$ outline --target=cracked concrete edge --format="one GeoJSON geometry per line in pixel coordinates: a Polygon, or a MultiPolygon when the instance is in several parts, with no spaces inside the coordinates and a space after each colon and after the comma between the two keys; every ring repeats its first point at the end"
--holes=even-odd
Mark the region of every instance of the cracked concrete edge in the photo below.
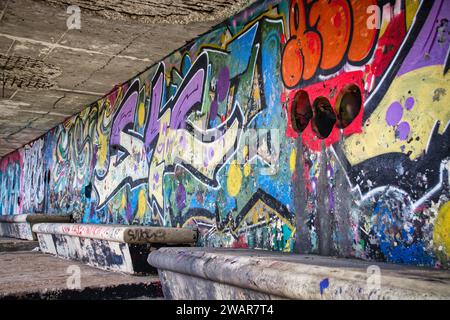
{"type": "Polygon", "coordinates": [[[128,48],[143,34],[148,30],[146,30],[136,35],[124,46],[115,54],[110,57],[103,65],[90,73],[87,78],[81,81],[74,86],[74,89],[90,80],[94,74],[106,68],[116,57],[120,57],[122,52],[123,52],[128,48]]]}
{"type": "Polygon", "coordinates": [[[133,20],[141,23],[150,24],[186,24],[194,22],[211,22],[225,19],[236,14],[244,7],[247,7],[258,0],[220,0],[203,2],[194,0],[188,1],[172,1],[167,4],[160,0],[154,1],[133,1],[125,0],[120,2],[108,0],[45,0],[45,2],[53,6],[66,8],[71,5],[76,5],[80,7],[81,13],[85,12],[112,20],[117,20],[128,21],[133,20]]]}
{"type": "MultiPolygon", "coordinates": [[[[56,108],[56,104],[64,98],[66,97],[66,96],[65,92],[62,97],[60,97],[54,102],[51,110],[41,114],[41,115],[30,120],[26,125],[15,131],[9,134],[4,138],[3,139],[8,142],[11,137],[17,134],[26,129],[30,128],[33,123],[40,119],[44,118],[52,112],[56,108]]],[[[48,132],[47,130],[44,134],[29,142],[23,145],[26,145],[31,143],[39,139],[47,133],[48,132]]],[[[70,118],[71,116],[67,117],[70,118]]]]}
{"type": "MultiPolygon", "coordinates": [[[[63,95],[55,100],[52,106],[51,110],[47,111],[32,119],[24,126],[17,130],[9,134],[5,137],[3,139],[8,142],[10,138],[19,133],[25,129],[30,128],[32,124],[40,119],[44,118],[55,110],[56,106],[62,99],[66,98],[66,92],[71,92],[74,90],[64,89],[66,90],[61,90],[63,95]]],[[[99,68],[90,73],[85,79],[79,82],[75,85],[73,89],[79,93],[84,94],[82,91],[77,91],[76,88],[81,85],[88,81],[96,73],[103,69],[111,63],[115,58],[120,56],[120,53],[126,50],[141,34],[136,36],[128,43],[115,54],[111,55],[107,62],[99,68]]],[[[22,147],[35,141],[43,137],[49,131],[55,128],[61,124],[57,124],[57,125],[51,128],[41,135],[32,140],[26,143],[21,146],[22,147]]],[[[77,114],[67,116],[63,122],[75,115],[78,114],[86,108],[86,106],[83,106],[80,112],[76,113],[77,114]]],[[[95,97],[97,100],[104,97],[114,90],[114,86],[108,93],[101,96],[101,98],[97,96],[95,97]]],[[[88,95],[92,95],[92,93],[87,93],[88,95]]],[[[94,104],[96,100],[92,102],[94,104]]],[[[7,154],[3,155],[6,156],[7,154]]]]}
{"type": "Polygon", "coordinates": [[[142,59],[133,56],[125,55],[118,55],[110,54],[103,52],[92,50],[63,45],[58,43],[59,42],[54,43],[46,41],[32,39],[24,37],[16,36],[0,32],[0,36],[4,37],[13,41],[28,43],[45,46],[51,49],[62,49],[82,53],[99,55],[104,56],[114,57],[116,56],[128,60],[135,61],[150,62],[151,60],[147,58],[142,59]]]}

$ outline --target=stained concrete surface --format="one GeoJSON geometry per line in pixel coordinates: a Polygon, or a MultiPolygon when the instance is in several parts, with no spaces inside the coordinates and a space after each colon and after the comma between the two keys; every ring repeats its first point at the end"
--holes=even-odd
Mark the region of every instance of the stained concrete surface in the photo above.
{"type": "Polygon", "coordinates": [[[148,262],[160,272],[164,293],[168,299],[274,299],[387,299],[450,299],[450,271],[370,261],[311,255],[304,255],[246,249],[166,247],[150,253],[148,262]]]}
{"type": "Polygon", "coordinates": [[[39,248],[39,244],[38,241],[23,240],[19,239],[4,237],[0,237],[0,252],[21,251],[30,251],[36,248],[39,248]]]}
{"type": "Polygon", "coordinates": [[[251,2],[247,0],[216,0],[212,1],[194,0],[35,0],[42,1],[55,5],[78,5],[81,9],[86,9],[102,17],[115,20],[122,20],[133,19],[148,24],[158,23],[179,24],[187,24],[200,21],[215,21],[227,18],[233,15],[245,5],[251,2]]]}
{"type": "Polygon", "coordinates": [[[90,267],[74,261],[64,260],[37,252],[0,252],[0,299],[132,299],[137,298],[144,299],[162,298],[162,293],[158,276],[156,275],[142,277],[132,276],[114,272],[110,272],[90,267]],[[67,285],[69,277],[73,276],[77,266],[80,271],[80,289],[70,289],[67,285]]]}
{"type": "Polygon", "coordinates": [[[0,157],[39,137],[52,128],[111,91],[115,85],[125,82],[189,41],[206,32],[214,26],[256,0],[217,0],[213,1],[191,0],[99,0],[1,0],[0,5],[0,157]],[[81,29],[68,29],[67,21],[72,12],[67,13],[68,5],[79,5],[81,29]]]}

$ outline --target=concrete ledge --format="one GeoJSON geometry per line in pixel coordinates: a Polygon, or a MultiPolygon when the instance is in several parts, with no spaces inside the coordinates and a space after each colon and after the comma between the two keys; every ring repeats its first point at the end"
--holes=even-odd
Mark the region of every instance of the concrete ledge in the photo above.
{"type": "Polygon", "coordinates": [[[66,235],[78,237],[120,242],[132,244],[160,243],[167,244],[178,244],[195,243],[197,239],[197,232],[190,229],[176,228],[151,227],[116,225],[82,224],[56,223],[40,223],[33,226],[33,232],[44,234],[53,234],[66,235]]]}
{"type": "Polygon", "coordinates": [[[18,222],[25,222],[34,223],[49,222],[56,223],[61,222],[66,222],[70,221],[70,216],[68,215],[60,215],[38,214],[18,214],[16,215],[0,215],[0,222],[11,222],[9,223],[18,222]]]}
{"type": "Polygon", "coordinates": [[[197,231],[189,229],[114,225],[42,223],[33,226],[33,230],[37,235],[41,252],[52,254],[63,258],[77,260],[98,268],[138,275],[142,275],[157,272],[145,261],[151,250],[168,245],[194,245],[197,239],[197,231]]]}
{"type": "Polygon", "coordinates": [[[165,297],[169,299],[450,299],[450,272],[446,271],[422,268],[415,268],[383,263],[366,262],[358,260],[304,255],[285,254],[255,250],[239,249],[177,248],[160,248],[148,256],[148,262],[158,270],[165,297]],[[381,277],[376,277],[379,269],[381,277]]]}
{"type": "Polygon", "coordinates": [[[36,235],[32,232],[32,228],[34,224],[42,222],[69,222],[72,217],[65,215],[57,215],[35,214],[20,214],[16,215],[0,215],[0,237],[8,237],[20,239],[31,240],[37,240],[36,235]]]}

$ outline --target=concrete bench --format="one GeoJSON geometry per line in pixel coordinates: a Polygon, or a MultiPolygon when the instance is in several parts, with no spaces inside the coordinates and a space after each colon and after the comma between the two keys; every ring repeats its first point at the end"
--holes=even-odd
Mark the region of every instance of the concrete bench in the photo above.
{"type": "Polygon", "coordinates": [[[240,249],[172,248],[160,249],[149,254],[148,263],[157,268],[164,294],[166,299],[329,299],[450,299],[450,271],[409,267],[391,264],[370,262],[352,259],[342,259],[309,255],[285,254],[258,250],[240,249]]]}
{"type": "Polygon", "coordinates": [[[103,269],[139,275],[157,272],[148,264],[146,259],[151,250],[164,246],[194,245],[197,240],[197,231],[192,229],[115,225],[85,224],[42,223],[33,226],[33,230],[37,235],[41,251],[55,255],[59,257],[81,261],[89,265],[103,269]]]}
{"type": "Polygon", "coordinates": [[[58,215],[36,214],[19,214],[15,215],[0,215],[0,237],[7,237],[28,240],[37,240],[36,235],[32,232],[32,228],[34,224],[38,223],[47,222],[69,222],[71,219],[71,217],[67,215],[58,215]]]}

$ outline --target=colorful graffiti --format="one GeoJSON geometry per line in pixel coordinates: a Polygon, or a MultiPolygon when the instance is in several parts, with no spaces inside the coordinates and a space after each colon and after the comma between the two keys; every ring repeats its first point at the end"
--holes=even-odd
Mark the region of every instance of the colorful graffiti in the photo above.
{"type": "Polygon", "coordinates": [[[297,0],[291,2],[289,10],[289,25],[290,37],[283,51],[282,70],[282,78],[286,87],[292,88],[304,82],[312,79],[319,74],[331,74],[343,67],[347,62],[357,66],[363,65],[370,59],[378,32],[378,28],[369,28],[368,21],[370,17],[369,7],[377,4],[376,0],[356,0],[352,1],[340,0],[325,0],[315,1],[297,0]]]}
{"type": "Polygon", "coordinates": [[[45,177],[44,162],[44,158],[43,154],[44,150],[44,139],[38,139],[20,150],[23,161],[23,200],[22,204],[24,212],[38,212],[42,211],[42,207],[44,200],[45,177]]]}
{"type": "Polygon", "coordinates": [[[98,108],[95,104],[87,108],[78,115],[67,120],[61,125],[56,128],[52,133],[54,145],[52,148],[54,151],[50,160],[52,164],[49,176],[49,211],[53,213],[71,213],[76,217],[82,217],[84,213],[84,207],[86,203],[83,190],[87,186],[91,180],[95,146],[93,142],[98,119],[98,108]]]}
{"type": "Polygon", "coordinates": [[[0,166],[0,200],[0,212],[2,215],[19,213],[22,207],[21,196],[21,179],[22,169],[20,154],[18,151],[12,153],[1,159],[0,166]]]}
{"type": "Polygon", "coordinates": [[[197,227],[201,234],[199,245],[262,249],[355,257],[400,263],[449,267],[448,220],[450,152],[449,143],[449,14],[449,1],[387,0],[334,0],[330,1],[282,0],[256,3],[170,55],[130,81],[116,87],[113,91],[34,142],[2,159],[0,169],[1,214],[44,211],[50,213],[71,212],[77,221],[108,224],[134,224],[177,227],[197,227]]]}

